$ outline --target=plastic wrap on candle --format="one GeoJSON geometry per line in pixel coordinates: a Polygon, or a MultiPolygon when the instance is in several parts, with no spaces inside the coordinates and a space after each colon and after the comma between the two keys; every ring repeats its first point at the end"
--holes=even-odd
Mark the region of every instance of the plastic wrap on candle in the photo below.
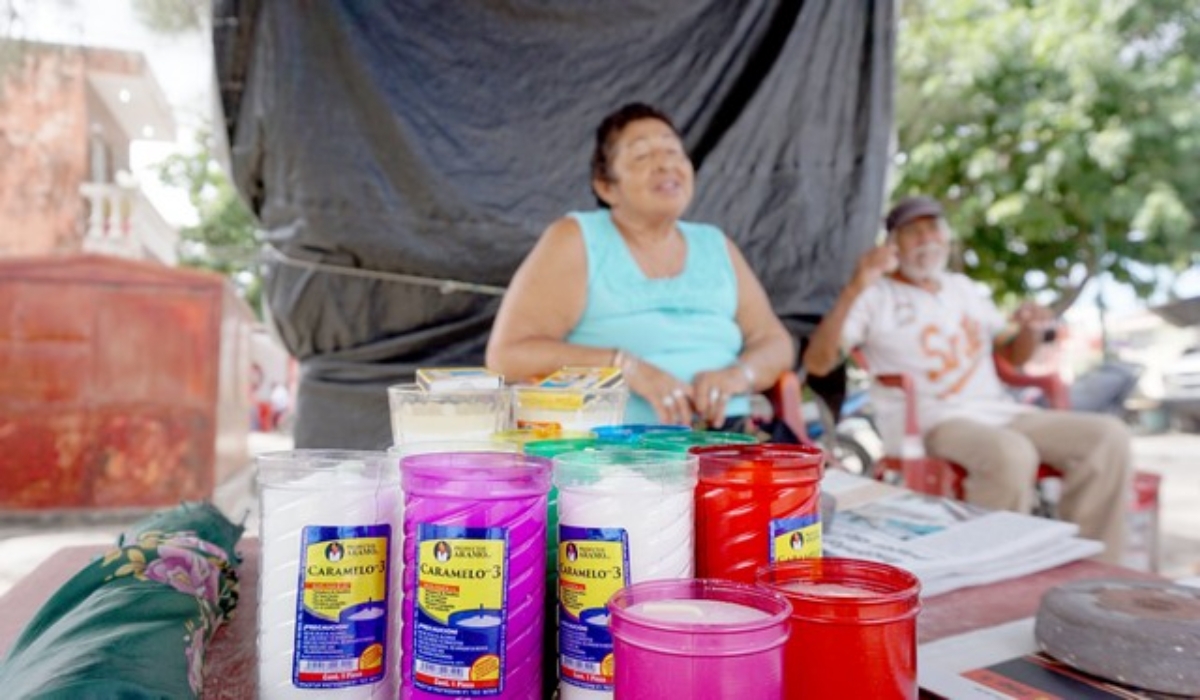
{"type": "Polygon", "coordinates": [[[258,680],[260,698],[303,698],[347,700],[371,700],[396,697],[399,681],[399,637],[393,619],[398,616],[400,599],[397,563],[399,559],[399,483],[395,470],[381,452],[292,451],[258,456],[261,515],[262,566],[259,584],[258,680]],[[357,665],[330,646],[361,650],[357,665]],[[325,631],[309,631],[305,625],[297,635],[298,620],[307,620],[325,631]],[[385,638],[373,638],[381,623],[385,638]],[[336,643],[322,645],[320,634],[336,643]],[[386,569],[381,582],[377,566],[386,569]]]}
{"type": "Polygon", "coordinates": [[[559,487],[559,620],[560,698],[564,700],[601,700],[612,697],[614,672],[607,600],[624,586],[646,580],[690,578],[693,572],[693,523],[696,459],[682,453],[633,450],[605,450],[561,455],[556,462],[555,480],[559,487]]]}
{"type": "Polygon", "coordinates": [[[549,486],[549,460],[506,453],[437,453],[405,456],[400,463],[406,491],[402,623],[403,666],[400,674],[404,698],[483,697],[534,699],[541,697],[541,644],[546,496],[549,486]]]}

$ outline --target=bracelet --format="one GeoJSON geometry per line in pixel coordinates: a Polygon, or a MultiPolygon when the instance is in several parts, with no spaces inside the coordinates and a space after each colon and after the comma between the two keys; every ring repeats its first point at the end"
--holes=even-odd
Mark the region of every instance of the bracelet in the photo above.
{"type": "Polygon", "coordinates": [[[742,373],[749,385],[748,389],[753,392],[756,382],[756,374],[753,367],[739,360],[734,363],[734,364],[742,373]]]}
{"type": "Polygon", "coordinates": [[[616,367],[621,370],[622,374],[629,376],[633,374],[636,368],[637,358],[618,348],[613,351],[612,362],[612,366],[616,367]]]}

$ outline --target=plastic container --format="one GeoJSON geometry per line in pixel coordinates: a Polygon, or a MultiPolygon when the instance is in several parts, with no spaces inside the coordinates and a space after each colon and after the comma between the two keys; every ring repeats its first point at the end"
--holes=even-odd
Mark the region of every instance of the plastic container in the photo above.
{"type": "Polygon", "coordinates": [[[483,390],[461,390],[429,392],[414,383],[388,386],[388,394],[393,441],[397,445],[413,442],[454,440],[459,439],[489,441],[493,434],[512,428],[511,407],[511,392],[506,388],[483,390]]]}
{"type": "Polygon", "coordinates": [[[522,386],[511,388],[516,428],[547,431],[588,431],[595,427],[614,423],[623,417],[629,394],[628,388],[624,384],[614,387],[582,389],[522,386]]]}
{"type": "Polygon", "coordinates": [[[592,432],[600,443],[617,443],[629,445],[635,445],[645,436],[652,433],[668,433],[691,432],[690,426],[662,424],[610,424],[592,428],[592,432]]]}
{"type": "Polygon", "coordinates": [[[615,660],[615,699],[622,700],[649,698],[716,698],[772,700],[782,698],[784,650],[792,607],[783,596],[763,588],[725,581],[689,579],[636,583],[617,592],[609,601],[615,660]]]}
{"type": "Polygon", "coordinates": [[[637,441],[639,446],[648,448],[687,452],[690,448],[700,446],[740,444],[755,444],[759,442],[754,436],[745,433],[714,431],[686,431],[682,432],[652,433],[645,434],[637,441]]]}
{"type": "Polygon", "coordinates": [[[420,699],[468,695],[504,698],[532,698],[540,696],[545,553],[546,501],[550,478],[550,460],[505,452],[420,453],[401,457],[400,467],[405,499],[404,575],[402,697],[420,699]]]}
{"type": "Polygon", "coordinates": [[[270,699],[305,696],[360,700],[396,697],[399,686],[400,646],[398,636],[401,597],[399,583],[399,477],[394,461],[382,452],[298,450],[261,454],[256,457],[257,481],[260,496],[262,557],[258,591],[258,697],[270,699]]]}
{"type": "MultiPolygon", "coordinates": [[[[550,697],[558,686],[557,625],[558,598],[557,594],[558,578],[557,562],[558,522],[558,489],[553,485],[549,493],[547,513],[546,568],[546,589],[544,605],[545,627],[544,634],[543,697],[550,697]]],[[[603,445],[597,440],[591,437],[532,441],[525,444],[525,454],[551,459],[562,454],[586,450],[608,449],[613,448],[626,449],[625,445],[603,445]]]]}
{"type": "Polygon", "coordinates": [[[693,519],[696,458],[683,453],[654,450],[606,449],[563,454],[554,460],[554,483],[559,488],[558,597],[558,651],[561,700],[602,700],[613,697],[612,639],[609,630],[607,600],[624,586],[649,580],[689,578],[693,573],[693,519]]]}
{"type": "Polygon", "coordinates": [[[699,458],[699,481],[696,492],[696,575],[701,578],[722,578],[753,584],[757,569],[769,563],[821,556],[821,527],[819,484],[823,474],[823,453],[814,446],[766,444],[693,447],[690,452],[699,458]]]}
{"type": "Polygon", "coordinates": [[[785,651],[785,699],[826,700],[846,698],[914,698],[918,697],[916,617],[919,611],[919,583],[915,575],[891,565],[852,559],[827,558],[791,561],[762,568],[757,575],[758,585],[785,596],[792,605],[791,632],[785,651]]]}

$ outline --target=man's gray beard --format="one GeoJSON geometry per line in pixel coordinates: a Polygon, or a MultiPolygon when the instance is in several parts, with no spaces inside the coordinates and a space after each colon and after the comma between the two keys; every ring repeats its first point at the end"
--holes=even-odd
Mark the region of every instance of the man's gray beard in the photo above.
{"type": "Polygon", "coordinates": [[[945,249],[938,250],[939,258],[933,260],[929,265],[916,265],[911,263],[901,262],[899,266],[900,272],[907,278],[913,281],[920,282],[928,281],[935,282],[941,281],[947,269],[949,260],[949,251],[945,249]]]}

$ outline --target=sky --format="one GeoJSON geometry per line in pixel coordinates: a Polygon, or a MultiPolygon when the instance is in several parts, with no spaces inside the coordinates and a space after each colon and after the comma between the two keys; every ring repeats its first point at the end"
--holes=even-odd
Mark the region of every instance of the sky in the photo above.
{"type": "Polygon", "coordinates": [[[170,223],[179,226],[193,224],[198,219],[184,191],[164,185],[155,175],[154,166],[173,153],[191,151],[195,130],[215,121],[212,111],[213,60],[208,33],[200,31],[182,35],[160,36],[140,25],[129,0],[25,0],[15,3],[25,23],[14,27],[13,36],[44,41],[142,51],[174,113],[177,134],[174,142],[134,141],[130,152],[131,166],[146,195],[170,223]]]}

